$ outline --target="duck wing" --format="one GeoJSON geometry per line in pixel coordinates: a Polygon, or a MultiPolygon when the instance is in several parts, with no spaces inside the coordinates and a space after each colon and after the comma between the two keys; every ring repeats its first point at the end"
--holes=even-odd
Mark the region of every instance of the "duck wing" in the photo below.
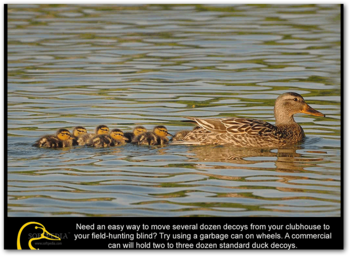
{"type": "Polygon", "coordinates": [[[193,117],[184,117],[186,118],[196,122],[199,126],[207,130],[217,133],[226,133],[227,131],[226,126],[220,121],[223,119],[201,119],[193,117]]]}
{"type": "Polygon", "coordinates": [[[234,118],[210,119],[202,119],[191,117],[185,117],[194,121],[201,127],[212,132],[217,133],[229,133],[234,135],[243,134],[260,135],[273,132],[276,128],[275,126],[269,123],[259,120],[254,119],[234,118]]]}

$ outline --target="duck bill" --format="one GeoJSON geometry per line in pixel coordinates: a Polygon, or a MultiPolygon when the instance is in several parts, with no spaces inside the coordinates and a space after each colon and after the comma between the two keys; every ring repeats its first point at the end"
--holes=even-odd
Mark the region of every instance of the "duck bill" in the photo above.
{"type": "Polygon", "coordinates": [[[302,113],[309,114],[315,116],[319,116],[324,117],[326,116],[322,113],[316,110],[309,106],[310,105],[305,104],[305,105],[302,111],[300,112],[302,113]]]}
{"type": "Polygon", "coordinates": [[[129,141],[129,138],[128,138],[124,136],[122,136],[122,139],[125,141],[129,141]]]}
{"type": "Polygon", "coordinates": [[[172,136],[173,138],[173,135],[169,133],[167,133],[168,136],[172,136]]]}

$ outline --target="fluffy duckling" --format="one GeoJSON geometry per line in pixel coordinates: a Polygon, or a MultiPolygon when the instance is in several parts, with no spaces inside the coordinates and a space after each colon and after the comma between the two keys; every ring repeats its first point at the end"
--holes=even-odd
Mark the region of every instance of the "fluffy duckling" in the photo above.
{"type": "Polygon", "coordinates": [[[44,136],[38,140],[36,142],[33,146],[44,148],[63,148],[78,145],[76,140],[71,136],[70,132],[66,129],[61,128],[63,129],[59,129],[56,133],[56,135],[48,135],[44,136]]]}
{"type": "Polygon", "coordinates": [[[182,141],[186,135],[192,131],[194,131],[199,129],[202,127],[197,126],[192,129],[194,130],[185,130],[177,132],[172,138],[172,141],[182,141]]]}
{"type": "Polygon", "coordinates": [[[113,139],[107,134],[108,135],[102,134],[98,134],[100,135],[96,135],[88,141],[86,145],[89,146],[98,148],[102,148],[111,146],[113,142],[113,139]]]}
{"type": "Polygon", "coordinates": [[[91,144],[91,139],[98,135],[108,135],[109,131],[109,128],[105,125],[100,125],[96,127],[95,132],[94,134],[89,134],[85,133],[78,137],[77,141],[79,145],[84,145],[91,144]]]}
{"type": "MultiPolygon", "coordinates": [[[[80,145],[79,142],[79,138],[85,135],[86,133],[87,135],[87,131],[86,128],[81,126],[78,126],[74,128],[72,132],[74,138],[77,142],[79,146],[80,145]]],[[[84,143],[83,145],[85,145],[84,143]]]]}
{"type": "Polygon", "coordinates": [[[110,132],[110,136],[112,139],[112,144],[113,144],[112,146],[122,145],[126,144],[126,142],[128,139],[120,129],[114,129],[110,132]]]}
{"type": "Polygon", "coordinates": [[[87,144],[89,146],[100,148],[112,146],[123,145],[127,139],[122,131],[118,129],[114,129],[109,133],[111,134],[99,134],[94,136],[87,144]]]}
{"type": "Polygon", "coordinates": [[[147,129],[145,127],[141,126],[136,126],[133,130],[133,132],[128,132],[124,133],[124,136],[128,139],[127,142],[130,143],[134,140],[133,139],[143,133],[147,132],[147,129]]]}
{"type": "Polygon", "coordinates": [[[168,144],[169,140],[167,137],[168,135],[172,136],[169,132],[168,134],[167,128],[164,126],[156,126],[155,128],[154,126],[153,132],[146,132],[139,135],[133,139],[132,143],[139,145],[161,145],[168,144]]]}

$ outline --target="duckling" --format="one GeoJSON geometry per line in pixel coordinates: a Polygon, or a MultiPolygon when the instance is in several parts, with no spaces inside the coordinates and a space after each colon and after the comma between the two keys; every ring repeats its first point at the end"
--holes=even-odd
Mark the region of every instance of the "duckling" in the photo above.
{"type": "Polygon", "coordinates": [[[89,146],[95,147],[98,148],[107,147],[111,146],[124,145],[127,139],[128,138],[124,137],[124,133],[119,129],[114,129],[109,133],[111,134],[102,134],[96,135],[86,144],[89,146]]]}
{"type": "Polygon", "coordinates": [[[169,140],[167,137],[168,135],[172,136],[169,132],[168,134],[167,128],[164,126],[156,126],[155,128],[154,126],[153,132],[146,132],[139,135],[133,139],[132,143],[139,145],[161,145],[168,144],[169,140]]]}
{"type": "Polygon", "coordinates": [[[178,132],[173,136],[171,140],[174,141],[182,141],[186,135],[190,133],[192,131],[194,131],[199,129],[202,127],[197,126],[192,129],[194,130],[183,130],[178,132]]]}
{"type": "Polygon", "coordinates": [[[157,145],[158,143],[158,136],[153,132],[146,132],[134,138],[132,142],[133,144],[142,145],[157,145]]]}
{"type": "Polygon", "coordinates": [[[82,134],[82,135],[78,137],[77,141],[79,145],[84,145],[91,144],[91,139],[95,137],[97,135],[104,135],[102,134],[108,135],[109,131],[109,128],[105,125],[100,125],[96,127],[95,132],[94,134],[82,134]]]}
{"type": "Polygon", "coordinates": [[[143,133],[147,132],[147,129],[145,127],[141,126],[136,126],[133,130],[133,132],[128,132],[124,133],[124,136],[128,139],[127,142],[130,143],[132,142],[134,138],[143,133]]]}
{"type": "Polygon", "coordinates": [[[56,133],[56,135],[48,135],[44,136],[38,140],[36,142],[33,146],[37,147],[46,148],[63,148],[78,145],[77,141],[71,136],[70,132],[66,129],[60,128],[56,133]]]}
{"type": "Polygon", "coordinates": [[[113,129],[110,133],[110,135],[112,139],[112,146],[122,145],[126,144],[126,142],[128,139],[120,129],[113,129]]]}
{"type": "MultiPolygon", "coordinates": [[[[79,143],[83,140],[81,140],[79,142],[79,138],[85,135],[86,133],[87,135],[87,131],[86,128],[81,126],[78,126],[74,128],[72,132],[74,139],[77,141],[78,145],[82,145],[79,143]]],[[[86,145],[84,144],[86,143],[82,144],[83,145],[86,145]]]]}
{"type": "Polygon", "coordinates": [[[86,145],[89,146],[99,148],[108,147],[112,145],[113,141],[112,137],[108,135],[102,134],[98,134],[100,135],[96,135],[88,141],[86,145]]]}

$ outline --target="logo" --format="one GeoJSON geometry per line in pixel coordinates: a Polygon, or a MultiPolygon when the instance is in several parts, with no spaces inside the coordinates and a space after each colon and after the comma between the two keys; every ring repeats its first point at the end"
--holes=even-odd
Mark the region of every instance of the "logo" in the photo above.
{"type": "Polygon", "coordinates": [[[28,245],[31,250],[40,250],[38,249],[37,249],[32,246],[32,242],[34,241],[43,239],[50,240],[58,241],[61,240],[59,237],[52,234],[47,231],[45,227],[41,223],[35,222],[27,222],[21,227],[18,233],[17,242],[17,248],[18,250],[22,250],[21,242],[21,238],[22,232],[27,226],[34,230],[41,229],[42,231],[43,232],[39,235],[33,236],[35,235],[29,236],[29,238],[32,237],[34,238],[29,239],[28,245]]]}

